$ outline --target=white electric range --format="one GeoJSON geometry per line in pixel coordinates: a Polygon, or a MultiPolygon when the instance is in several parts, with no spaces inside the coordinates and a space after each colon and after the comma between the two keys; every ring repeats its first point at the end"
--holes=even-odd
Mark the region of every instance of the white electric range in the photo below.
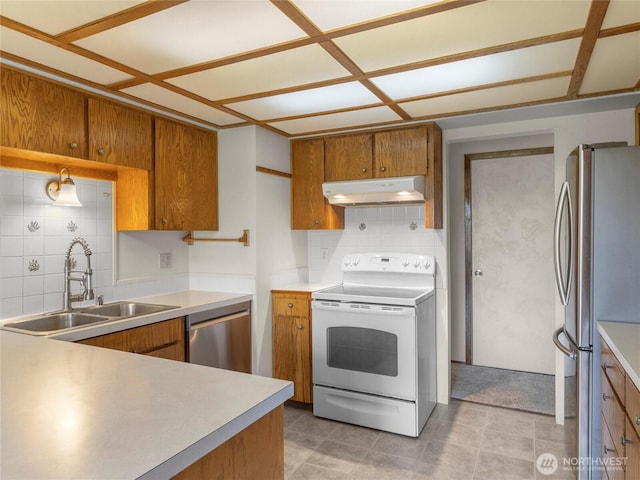
{"type": "Polygon", "coordinates": [[[342,267],[343,284],[312,293],[314,415],[415,437],[418,436],[435,405],[436,397],[435,290],[435,262],[434,257],[401,253],[364,253],[345,256],[342,267]]]}

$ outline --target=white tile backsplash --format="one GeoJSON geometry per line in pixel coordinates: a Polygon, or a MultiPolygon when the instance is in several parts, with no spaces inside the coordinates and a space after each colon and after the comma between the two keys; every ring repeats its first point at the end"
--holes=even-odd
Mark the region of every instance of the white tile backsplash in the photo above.
{"type": "MultiPolygon", "coordinates": [[[[323,231],[310,231],[308,238],[309,260],[309,282],[314,283],[338,283],[342,280],[341,265],[344,255],[361,252],[412,253],[435,256],[437,264],[445,258],[442,250],[436,246],[436,230],[424,228],[425,214],[423,206],[387,206],[383,207],[346,207],[345,212],[345,230],[323,231]],[[328,259],[323,261],[320,249],[328,249],[328,259]]],[[[436,285],[442,285],[441,280],[437,279],[436,285]]]]}
{"type": "MultiPolygon", "coordinates": [[[[83,237],[91,247],[94,288],[98,294],[104,293],[98,287],[104,287],[111,295],[113,288],[113,207],[111,182],[74,178],[83,207],[69,207],[55,206],[45,192],[46,184],[56,176],[50,174],[0,168],[0,319],[60,309],[62,304],[64,256],[73,238],[83,237]]],[[[84,270],[86,263],[81,246],[75,245],[71,253],[78,263],[77,270],[84,270]]],[[[73,291],[79,290],[79,286],[73,285],[73,291]]]]}

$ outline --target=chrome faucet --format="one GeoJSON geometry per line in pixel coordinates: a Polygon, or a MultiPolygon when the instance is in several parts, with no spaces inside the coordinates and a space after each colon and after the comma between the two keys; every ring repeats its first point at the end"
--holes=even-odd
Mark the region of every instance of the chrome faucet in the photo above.
{"type": "Polygon", "coordinates": [[[71,242],[66,252],[65,258],[64,273],[65,280],[63,296],[63,311],[70,311],[72,308],[72,302],[76,302],[94,299],[94,293],[92,285],[92,280],[91,257],[92,253],[87,241],[80,237],[76,237],[71,242]],[[84,272],[73,270],[73,261],[71,257],[71,250],[77,244],[82,245],[87,262],[87,266],[84,272]],[[71,282],[73,281],[81,283],[84,289],[82,293],[74,294],[71,293],[71,282]],[[81,274],[81,276],[73,276],[73,274],[81,274]]]}

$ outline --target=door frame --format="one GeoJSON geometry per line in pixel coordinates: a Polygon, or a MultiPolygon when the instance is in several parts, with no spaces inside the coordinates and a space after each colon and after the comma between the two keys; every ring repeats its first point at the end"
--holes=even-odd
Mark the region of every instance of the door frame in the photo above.
{"type": "Polygon", "coordinates": [[[464,237],[465,247],[465,363],[471,365],[473,362],[473,296],[472,247],[472,199],[471,162],[481,160],[543,155],[554,153],[554,146],[549,147],[543,147],[495,151],[467,154],[464,155],[464,237]]]}

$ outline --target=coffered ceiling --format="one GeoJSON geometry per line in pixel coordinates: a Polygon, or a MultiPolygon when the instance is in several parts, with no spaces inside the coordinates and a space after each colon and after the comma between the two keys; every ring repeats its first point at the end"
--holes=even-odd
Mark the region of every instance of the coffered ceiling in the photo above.
{"type": "Polygon", "coordinates": [[[455,116],[463,114],[640,91],[640,2],[636,0],[442,0],[231,0],[0,0],[0,54],[3,62],[25,66],[219,128],[256,124],[288,136],[294,136],[455,116]]]}

